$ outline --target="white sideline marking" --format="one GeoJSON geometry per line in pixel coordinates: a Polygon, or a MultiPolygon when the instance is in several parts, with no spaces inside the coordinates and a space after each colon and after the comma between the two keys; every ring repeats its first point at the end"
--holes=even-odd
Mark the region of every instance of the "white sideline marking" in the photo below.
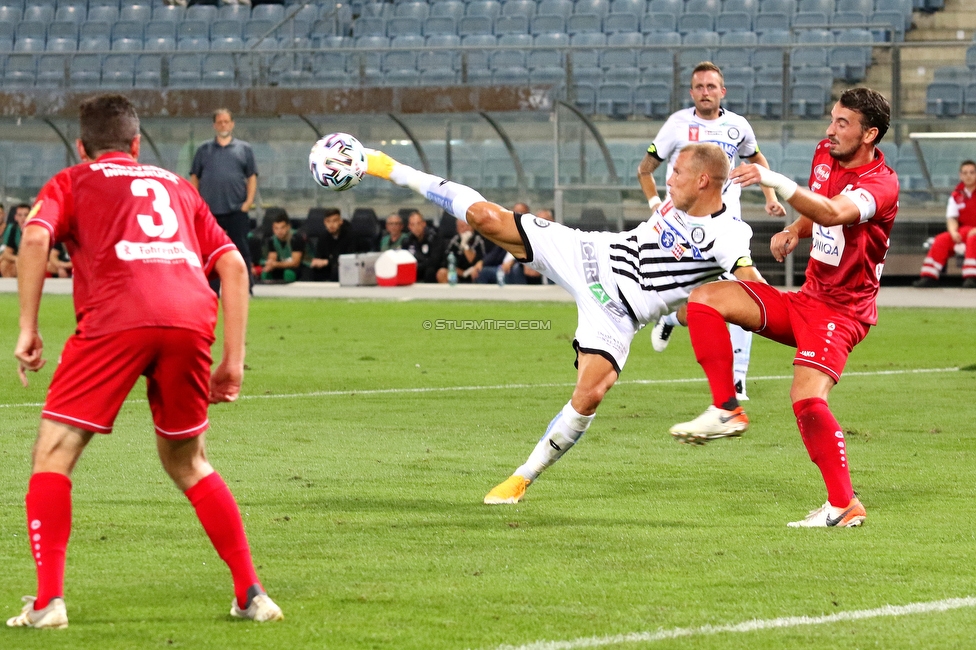
{"type": "MultiPolygon", "coordinates": [[[[560,383],[508,384],[473,386],[462,386],[349,390],[316,391],[301,393],[242,395],[238,400],[308,398],[315,397],[396,394],[422,394],[427,393],[525,389],[563,387],[573,387],[576,383],[560,383]]],[[[860,376],[877,376],[910,374],[943,373],[959,371],[958,367],[915,369],[878,371],[845,372],[843,377],[860,376]]],[[[665,385],[707,382],[703,376],[699,378],[646,379],[622,380],[615,383],[618,385],[665,385]]],[[[778,380],[792,379],[792,375],[773,375],[769,376],[749,377],[749,381],[778,380]]],[[[22,408],[43,406],[43,403],[28,403],[0,404],[0,408],[22,408]]],[[[126,400],[133,403],[146,403],[144,399],[126,400]]]]}
{"type": "Polygon", "coordinates": [[[676,628],[651,632],[641,632],[601,637],[589,637],[566,641],[539,641],[520,646],[500,645],[494,650],[573,650],[579,648],[595,648],[629,643],[652,642],[686,637],[712,635],[723,633],[745,633],[763,630],[789,628],[810,625],[817,625],[882,617],[895,617],[976,607],[976,597],[966,597],[896,606],[889,605],[875,609],[850,611],[816,617],[798,616],[748,621],[730,625],[708,625],[691,628],[676,628]]]}

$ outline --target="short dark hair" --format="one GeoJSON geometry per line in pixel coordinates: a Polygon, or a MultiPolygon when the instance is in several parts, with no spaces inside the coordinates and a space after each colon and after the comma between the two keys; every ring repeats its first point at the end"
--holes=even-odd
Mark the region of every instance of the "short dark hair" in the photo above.
{"type": "Polygon", "coordinates": [[[863,129],[878,128],[878,134],[872,144],[877,146],[889,129],[890,121],[890,105],[887,99],[877,91],[864,87],[857,87],[845,91],[840,95],[839,103],[843,107],[860,113],[863,129]]]}
{"type": "Polygon", "coordinates": [[[128,151],[133,139],[139,135],[139,118],[132,103],[125,96],[118,94],[106,94],[93,97],[83,101],[79,107],[80,138],[88,156],[94,158],[101,154],[112,151],[128,151]]]}
{"type": "Polygon", "coordinates": [[[233,114],[229,109],[225,108],[219,108],[213,111],[213,122],[216,122],[217,117],[221,114],[227,114],[229,118],[233,121],[233,114]]]}
{"type": "Polygon", "coordinates": [[[703,61],[695,66],[689,79],[693,79],[694,75],[700,72],[705,72],[709,71],[716,72],[720,77],[724,87],[724,76],[720,68],[715,64],[710,61],[703,61]]]}
{"type": "Polygon", "coordinates": [[[334,207],[328,207],[323,209],[324,214],[323,215],[323,219],[326,219],[334,215],[340,215],[341,217],[341,212],[338,208],[334,207]]]}
{"type": "Polygon", "coordinates": [[[31,205],[27,203],[19,203],[14,207],[14,211],[24,208],[29,210],[33,208],[32,207],[31,205]]]}
{"type": "Polygon", "coordinates": [[[963,167],[968,166],[972,166],[976,167],[976,161],[975,161],[968,159],[963,161],[960,165],[960,171],[963,167]]]}
{"type": "Polygon", "coordinates": [[[290,224],[290,219],[287,213],[283,211],[275,215],[272,222],[273,224],[282,223],[282,222],[290,224]]]}

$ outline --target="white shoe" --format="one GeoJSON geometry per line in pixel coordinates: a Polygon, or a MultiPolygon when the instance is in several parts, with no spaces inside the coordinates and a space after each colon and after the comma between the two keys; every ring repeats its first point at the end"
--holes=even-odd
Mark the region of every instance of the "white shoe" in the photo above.
{"type": "Polygon", "coordinates": [[[258,594],[252,600],[250,604],[246,609],[242,610],[238,607],[237,599],[233,599],[230,615],[237,618],[248,619],[259,622],[280,621],[284,619],[282,610],[265,594],[258,594]]]}
{"type": "Polygon", "coordinates": [[[749,397],[746,393],[745,386],[745,378],[741,379],[737,379],[735,382],[736,397],[738,401],[749,401],[749,397]]]}
{"type": "Polygon", "coordinates": [[[711,405],[704,413],[692,421],[676,424],[670,428],[671,435],[681,443],[703,445],[711,440],[727,437],[737,437],[748,428],[749,420],[742,407],[737,407],[733,410],[729,411],[711,405]]]}
{"type": "Polygon", "coordinates": [[[665,323],[666,316],[662,316],[653,328],[651,332],[651,340],[653,349],[657,352],[663,352],[668,346],[670,337],[675,326],[665,323]]]}
{"type": "Polygon", "coordinates": [[[803,520],[788,523],[788,527],[856,527],[862,525],[866,517],[866,511],[858,498],[854,497],[845,509],[832,506],[829,501],[819,508],[810,512],[803,520]]]}
{"type": "Polygon", "coordinates": [[[31,627],[39,629],[62,629],[68,627],[68,621],[65,604],[63,598],[52,598],[46,607],[40,610],[34,610],[34,603],[36,598],[32,596],[25,596],[21,599],[25,604],[20,615],[8,619],[6,623],[8,627],[31,627]]]}

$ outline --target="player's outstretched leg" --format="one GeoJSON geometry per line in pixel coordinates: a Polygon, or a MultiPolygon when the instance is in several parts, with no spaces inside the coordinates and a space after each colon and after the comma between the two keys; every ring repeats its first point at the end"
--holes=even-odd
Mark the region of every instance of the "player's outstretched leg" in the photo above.
{"type": "Polygon", "coordinates": [[[575,445],[589,427],[595,415],[584,416],[578,413],[569,401],[550,423],[546,431],[524,464],[515,470],[514,474],[489,492],[483,502],[490,505],[518,503],[524,495],[527,487],[547,468],[553,464],[575,445]]]}
{"type": "Polygon", "coordinates": [[[746,382],[751,353],[753,333],[733,324],[728,324],[734,354],[733,372],[734,384],[736,391],[736,397],[738,401],[748,401],[746,382]]]}

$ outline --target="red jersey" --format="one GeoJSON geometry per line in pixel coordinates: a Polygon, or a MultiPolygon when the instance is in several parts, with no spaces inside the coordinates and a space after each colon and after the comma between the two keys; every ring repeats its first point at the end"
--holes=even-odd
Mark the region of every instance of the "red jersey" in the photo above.
{"type": "Polygon", "coordinates": [[[139,327],[173,327],[195,330],[213,337],[217,311],[217,298],[206,280],[218,257],[237,248],[219,226],[197,191],[185,180],[166,170],[137,162],[119,151],[100,156],[97,161],[72,166],[55,175],[42,189],[25,226],[42,226],[52,234],[52,241],[64,241],[73,263],[74,301],[79,337],[91,338],[139,327]]]}
{"type": "Polygon", "coordinates": [[[959,183],[951,195],[948,202],[946,216],[947,218],[957,218],[959,227],[976,227],[976,193],[971,194],[966,191],[963,183],[959,183]]]}
{"type": "Polygon", "coordinates": [[[875,160],[858,168],[844,169],[829,153],[829,140],[825,139],[818,144],[813,157],[810,190],[830,198],[843,194],[860,208],[861,218],[853,224],[827,227],[814,224],[811,257],[806,270],[806,279],[801,291],[866,324],[877,324],[876,298],[889,244],[889,237],[898,208],[899,183],[895,172],[887,166],[881,149],[875,149],[875,160]]]}

